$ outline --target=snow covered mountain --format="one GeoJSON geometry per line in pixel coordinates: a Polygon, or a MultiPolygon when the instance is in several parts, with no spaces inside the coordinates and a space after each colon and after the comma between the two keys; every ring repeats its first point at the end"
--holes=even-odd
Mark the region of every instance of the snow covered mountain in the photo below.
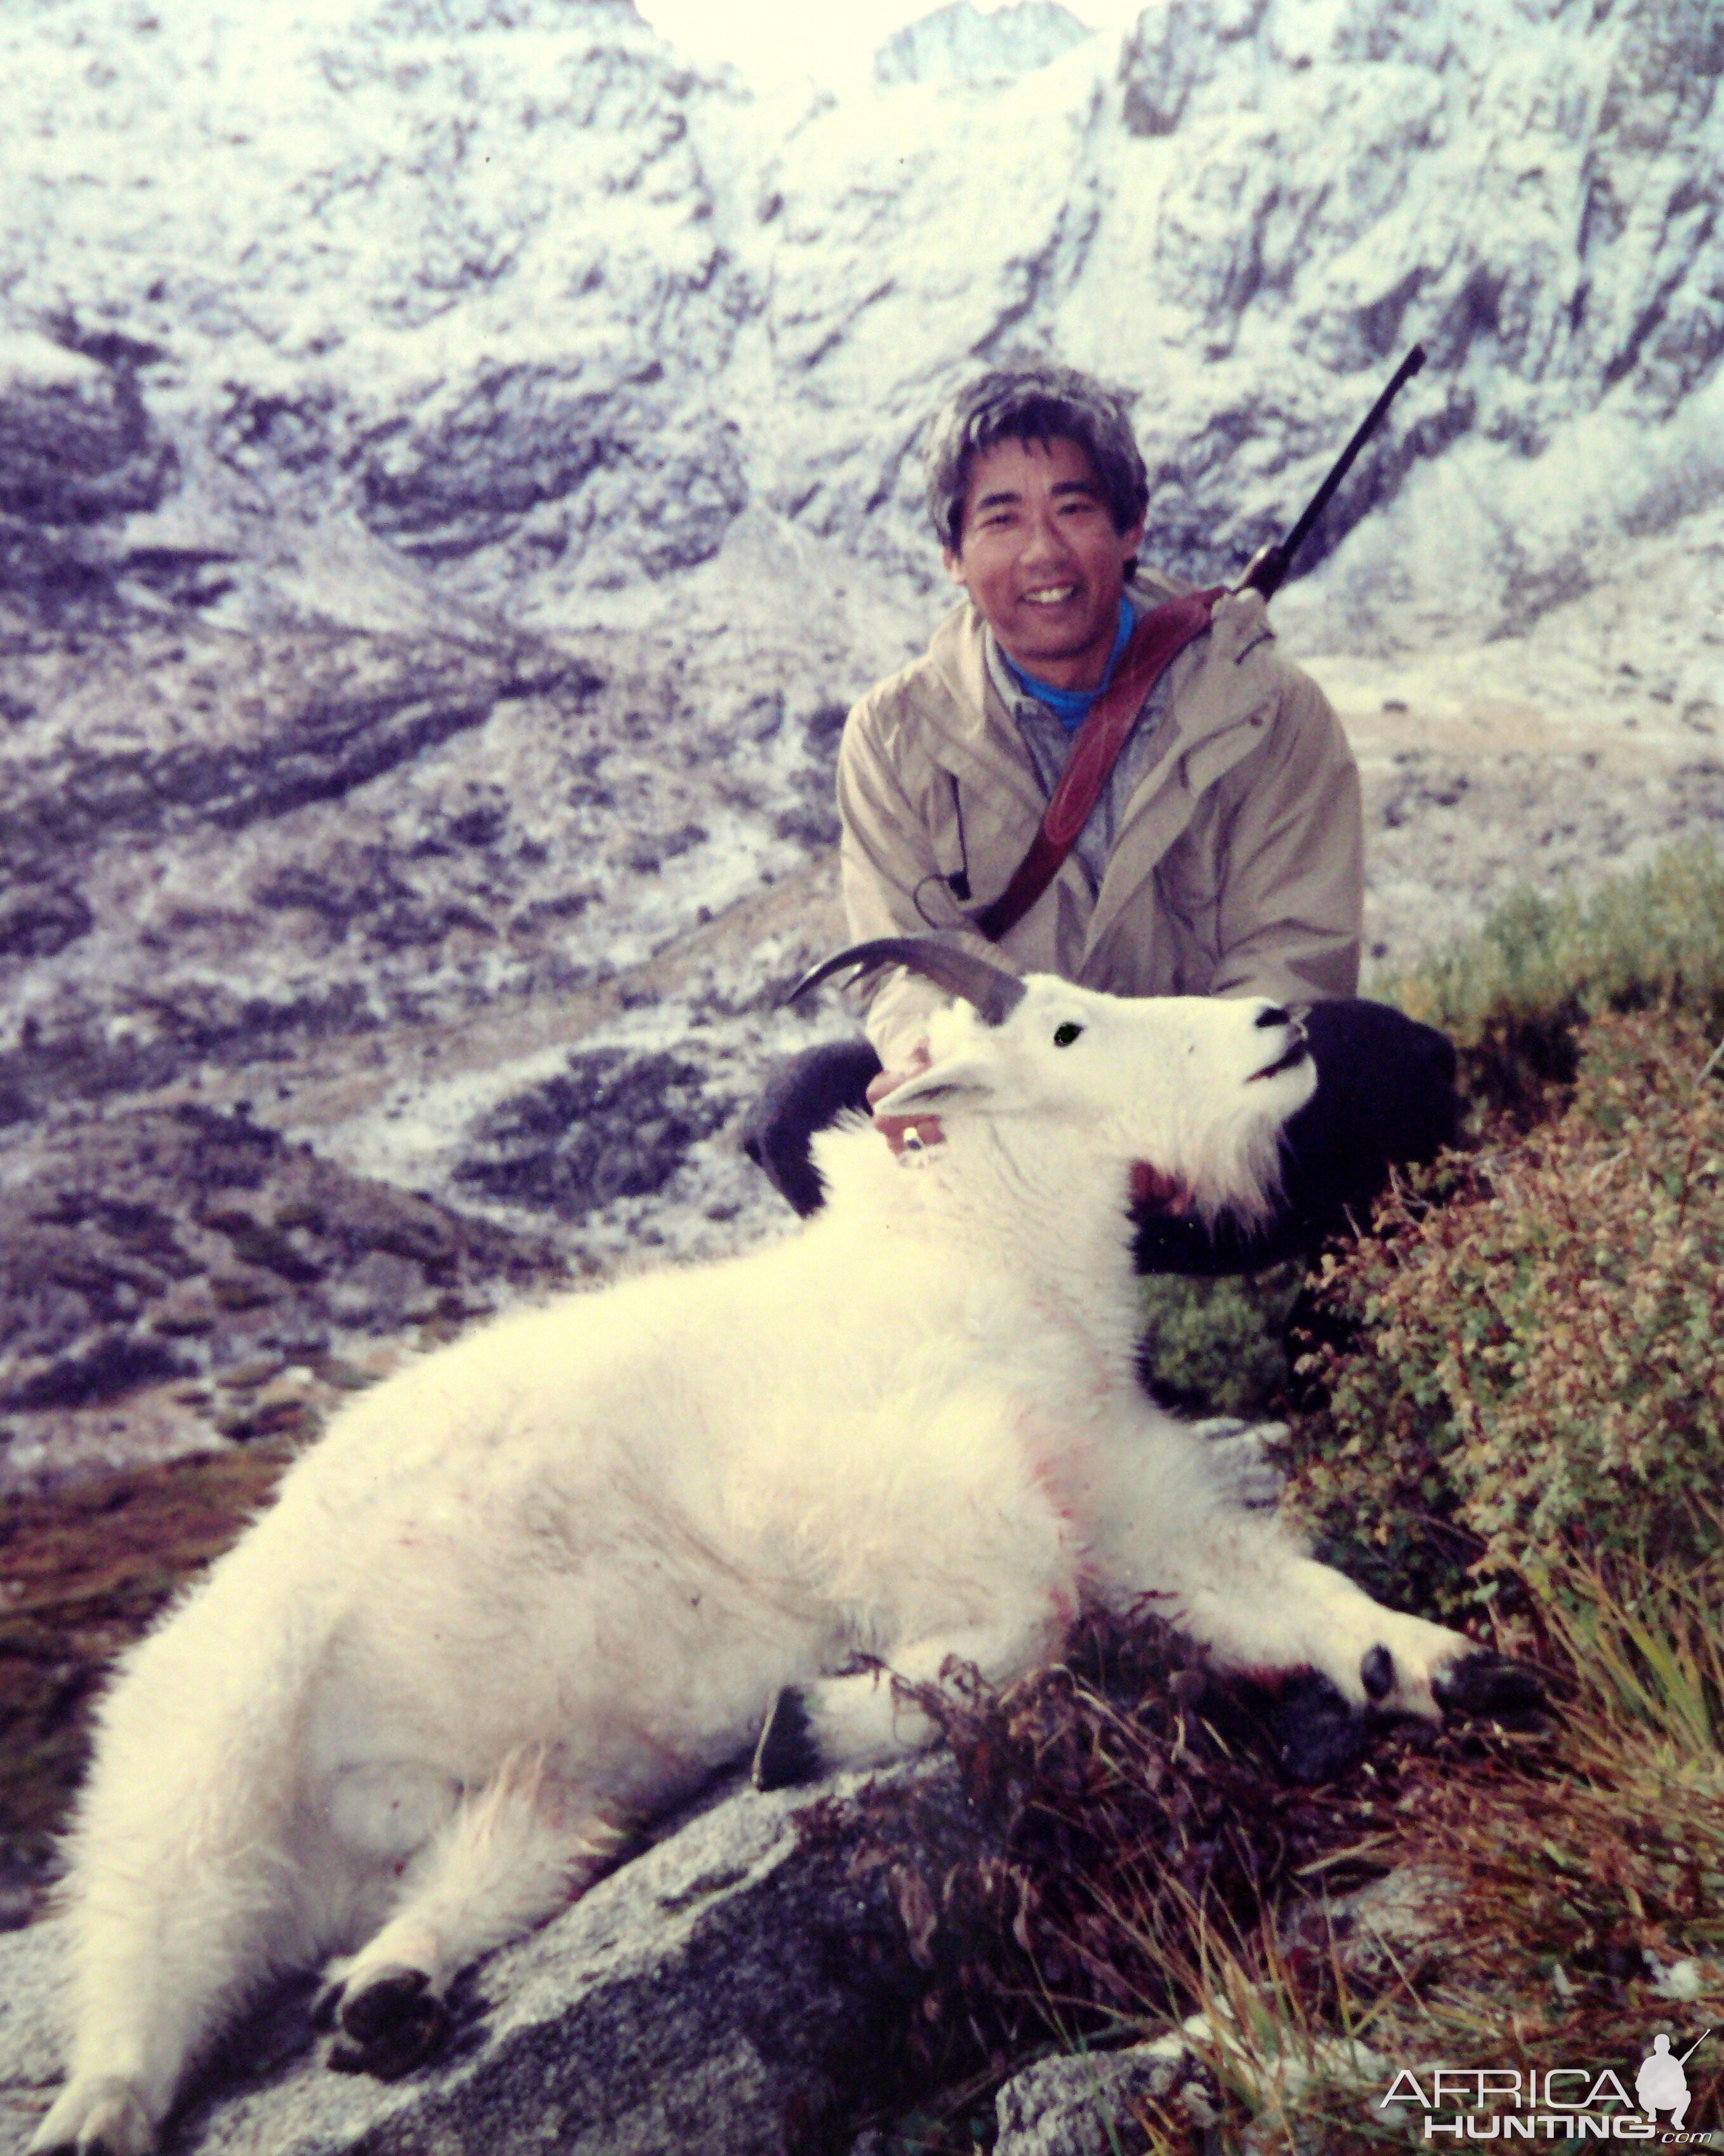
{"type": "MultiPolygon", "coordinates": [[[[3,139],[7,512],[13,546],[196,599],[224,583],[214,618],[565,624],[681,608],[677,581],[722,554],[749,511],[907,591],[931,585],[912,449],[929,404],[967,367],[1018,346],[1056,349],[1135,388],[1156,465],[1153,532],[1164,555],[1205,576],[1235,565],[1289,516],[1405,342],[1421,337],[1433,359],[1327,529],[1326,627],[1416,639],[1454,619],[1514,630],[1611,567],[1633,540],[1709,511],[1724,483],[1724,21],[1707,0],[1162,0],[1119,45],[1098,36],[1003,84],[894,83],[842,105],[768,100],[682,67],[621,0],[23,0],[0,29],[11,121],[3,139]]],[[[948,50],[960,8],[904,35],[948,50]]]]}
{"type": "Polygon", "coordinates": [[[1056,0],[1016,0],[984,16],[967,0],[954,0],[898,32],[877,52],[874,72],[878,83],[940,82],[982,85],[1043,66],[1094,33],[1056,0]]]}
{"type": "MultiPolygon", "coordinates": [[[[121,951],[152,913],[131,869],[72,891],[55,850],[142,835],[199,861],[210,814],[282,843],[301,801],[358,802],[375,776],[460,735],[536,834],[520,906],[564,906],[567,964],[615,963],[698,902],[721,905],[822,790],[837,710],[918,644],[945,591],[924,524],[915,449],[929,408],[980,362],[1052,349],[1132,388],[1152,467],[1150,552],[1198,578],[1227,574],[1287,524],[1409,340],[1431,352],[1277,603],[1294,649],[1363,653],[1516,637],[1504,678],[1547,676],[1580,638],[1611,649],[1702,749],[1721,723],[1720,545],[1724,540],[1724,18],[1703,0],[1157,0],[1127,36],[1069,43],[1059,8],[942,9],[894,44],[913,76],[963,51],[1041,63],[1001,80],[895,80],[850,99],[752,96],[735,77],[692,70],[616,0],[18,0],[0,28],[10,123],[0,140],[0,600],[39,642],[15,656],[0,793],[12,844],[0,938],[20,1015],[140,970],[121,951]],[[591,814],[480,722],[585,666],[659,715],[642,736],[642,829],[619,832],[612,787],[591,814]],[[563,869],[677,835],[684,880],[579,907],[563,869]],[[1600,607],[1638,573],[1687,606],[1666,634],[1651,608],[1600,607]],[[327,686],[341,636],[369,637],[358,707],[327,686]],[[70,674],[53,629],[95,610],[108,625],[70,674]],[[115,773],[147,769],[146,814],[115,773]]],[[[231,855],[232,908],[293,881],[231,855]]],[[[533,978],[533,964],[491,960],[498,983],[533,978]]]]}

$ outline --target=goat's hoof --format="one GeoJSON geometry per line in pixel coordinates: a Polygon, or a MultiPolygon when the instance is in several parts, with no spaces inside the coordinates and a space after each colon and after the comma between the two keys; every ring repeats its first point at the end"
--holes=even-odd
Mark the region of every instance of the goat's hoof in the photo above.
{"type": "Polygon", "coordinates": [[[1393,1657],[1387,1647],[1379,1643],[1366,1651],[1361,1659],[1360,1676],[1361,1683],[1368,1698],[1373,1702],[1381,1702],[1395,1686],[1396,1676],[1393,1657]]]}
{"type": "Polygon", "coordinates": [[[816,1779],[822,1770],[822,1762],[812,1733],[810,1719],[799,1688],[788,1686],[780,1690],[767,1717],[754,1755],[751,1774],[754,1786],[760,1791],[769,1791],[816,1779]]]}
{"type": "Polygon", "coordinates": [[[399,1968],[383,1969],[358,1989],[342,1991],[332,2019],[340,2033],[327,2056],[327,2065],[336,2072],[368,2073],[385,2081],[399,2078],[425,2061],[440,2047],[449,2025],[446,2008],[431,1988],[431,1979],[422,1970],[399,1968]]]}
{"type": "Polygon", "coordinates": [[[1279,1686],[1263,1718],[1280,1772],[1289,1782],[1313,1785],[1337,1779],[1359,1764],[1368,1747],[1370,1726],[1330,1680],[1314,1669],[1294,1671],[1279,1686]]]}
{"type": "Polygon", "coordinates": [[[1528,1666],[1482,1651],[1459,1658],[1433,1679],[1433,1696],[1444,1712],[1486,1717],[1510,1730],[1536,1732],[1546,1727],[1541,1710],[1548,1704],[1544,1684],[1536,1672],[1528,1666]]]}
{"type": "Polygon", "coordinates": [[[145,2156],[155,2145],[155,2133],[140,2091],[132,2083],[119,2076],[101,2076],[68,2084],[28,2145],[27,2156],[47,2156],[47,2151],[77,2151],[77,2156],[145,2156]]]}

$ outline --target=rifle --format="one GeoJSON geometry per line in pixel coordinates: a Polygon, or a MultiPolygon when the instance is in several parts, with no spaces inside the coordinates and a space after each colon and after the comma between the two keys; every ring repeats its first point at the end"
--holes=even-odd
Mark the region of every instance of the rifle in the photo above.
{"type": "Polygon", "coordinates": [[[1254,554],[1233,592],[1257,591],[1268,601],[1283,583],[1301,546],[1343,480],[1362,447],[1381,423],[1400,390],[1423,365],[1427,356],[1423,346],[1414,344],[1377,399],[1287,537],[1279,542],[1265,544],[1254,554]]]}

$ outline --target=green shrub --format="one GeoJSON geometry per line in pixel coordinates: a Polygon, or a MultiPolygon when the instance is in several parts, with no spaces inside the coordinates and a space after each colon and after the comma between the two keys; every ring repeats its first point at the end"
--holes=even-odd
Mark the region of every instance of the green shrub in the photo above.
{"type": "Polygon", "coordinates": [[[1302,1282],[1301,1268],[1288,1262],[1254,1275],[1207,1279],[1153,1275],[1142,1281],[1141,1301],[1146,1327],[1142,1363],[1159,1399],[1186,1413],[1258,1419],[1278,1411],[1290,1373],[1284,1332],[1302,1282]]]}
{"type": "MultiPolygon", "coordinates": [[[[1663,1008],[1691,1011],[1716,1036],[1724,1029],[1724,852],[1700,839],[1670,847],[1644,870],[1603,883],[1588,899],[1520,891],[1495,911],[1478,934],[1428,957],[1413,974],[1372,983],[1372,993],[1450,1034],[1460,1051],[1460,1088],[1475,1121],[1505,1111],[1523,1127],[1559,1106],[1576,1078],[1581,1040],[1594,1013],[1663,1008]]],[[[1145,1367],[1163,1397],[1190,1412],[1257,1417],[1280,1411],[1290,1373],[1283,1333],[1300,1286],[1296,1268],[1285,1265],[1254,1276],[1211,1281],[1160,1276],[1145,1281],[1145,1367]]]]}
{"type": "Polygon", "coordinates": [[[1498,1142],[1446,1172],[1454,1186],[1444,1204],[1402,1191],[1379,1210],[1379,1234],[1325,1262],[1316,1298],[1340,1332],[1299,1362],[1326,1397],[1326,1408],[1297,1419],[1295,1490],[1299,1507],[1325,1534],[1366,1544],[1406,1587],[1454,1604],[1513,1576],[1541,1601],[1557,1595],[1593,1553],[1657,1566],[1706,1559],[1724,1544],[1715,1502],[1724,1453],[1724,1077],[1694,1016],[1667,1009],[1598,1016],[1585,1030],[1575,1098],[1559,1119],[1519,1136],[1499,1127],[1498,1142]]]}
{"type": "Polygon", "coordinates": [[[1462,1091],[1480,1106],[1511,1111],[1523,1123],[1541,1113],[1546,1086],[1572,1082],[1577,1065],[1578,1034],[1591,1015],[1664,1005],[1693,1012],[1715,1036],[1724,1025],[1724,855],[1714,842],[1699,838],[1670,847],[1640,872],[1610,879],[1584,900],[1566,891],[1548,896],[1523,890],[1496,910],[1477,934],[1427,957],[1410,975],[1374,982],[1371,993],[1449,1034],[1460,1050],[1462,1091]]]}

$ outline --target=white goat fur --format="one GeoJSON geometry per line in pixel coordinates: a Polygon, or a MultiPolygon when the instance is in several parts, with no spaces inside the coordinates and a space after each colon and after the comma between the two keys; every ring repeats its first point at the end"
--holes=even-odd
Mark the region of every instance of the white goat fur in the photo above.
{"type": "Polygon", "coordinates": [[[1056,1655],[1079,1604],[1128,1604],[1146,1590],[1225,1667],[1316,1666],[1362,1707],[1361,1658],[1381,1643],[1394,1657],[1392,1705],[1432,1714],[1431,1677],[1469,1646],[1440,1628],[1384,1610],[1226,1496],[1198,1440],[1141,1395],[1126,1190],[1138,1161],[1177,1179],[1204,1209],[1263,1209],[1279,1126],[1311,1091],[1309,1060],[1269,1071],[1297,1036],[1261,1002],[1115,999],[1038,976],[1000,1028],[958,1006],[935,1017],[933,1065],[884,1105],[941,1114],[946,1139],[908,1173],[860,1119],[816,1142],[830,1203],[797,1236],[736,1260],[641,1277],[493,1323],[362,1395],[286,1475],[273,1507],[123,1666],[106,1701],[72,1849],[76,2024],[70,2079],[32,2147],[143,2151],[217,2025],[268,1976],[331,1958],[344,2007],[391,1973],[419,1971],[435,1997],[465,1964],[545,1918],[591,1881],[623,1821],[651,1814],[747,1749],[782,1686],[799,1686],[823,1766],[877,1763],[924,1747],[933,1732],[877,1672],[841,1673],[861,1654],[919,1681],[955,1654],[1001,1682],[1056,1655]]]}

